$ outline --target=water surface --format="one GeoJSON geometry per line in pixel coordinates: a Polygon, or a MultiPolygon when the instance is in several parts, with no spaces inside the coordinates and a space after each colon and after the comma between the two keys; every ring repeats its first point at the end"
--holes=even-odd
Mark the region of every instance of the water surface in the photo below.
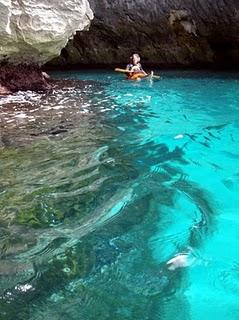
{"type": "Polygon", "coordinates": [[[239,319],[239,277],[238,248],[239,226],[237,215],[238,210],[239,156],[238,148],[239,134],[239,85],[238,74],[183,71],[162,72],[162,80],[156,81],[129,82],[117,73],[97,71],[54,73],[59,78],[70,78],[86,80],[83,88],[72,88],[65,91],[57,90],[46,96],[17,94],[8,101],[1,101],[2,112],[0,166],[0,244],[1,252],[0,275],[0,319],[82,319],[86,320],[127,319],[199,320],[215,317],[219,320],[239,319]]]}

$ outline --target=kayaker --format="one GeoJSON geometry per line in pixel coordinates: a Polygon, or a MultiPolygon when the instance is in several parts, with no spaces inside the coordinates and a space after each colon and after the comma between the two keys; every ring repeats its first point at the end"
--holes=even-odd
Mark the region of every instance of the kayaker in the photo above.
{"type": "Polygon", "coordinates": [[[135,53],[130,57],[130,63],[126,66],[126,70],[132,71],[132,74],[139,73],[146,75],[148,74],[143,70],[141,63],[140,64],[140,59],[141,61],[139,54],[135,53]]]}
{"type": "Polygon", "coordinates": [[[126,70],[132,71],[127,75],[128,80],[129,79],[136,80],[140,80],[141,78],[148,77],[151,79],[155,76],[154,75],[153,71],[150,72],[150,74],[148,74],[144,71],[140,62],[141,59],[140,58],[139,54],[135,53],[130,57],[130,63],[126,66],[126,70]]]}

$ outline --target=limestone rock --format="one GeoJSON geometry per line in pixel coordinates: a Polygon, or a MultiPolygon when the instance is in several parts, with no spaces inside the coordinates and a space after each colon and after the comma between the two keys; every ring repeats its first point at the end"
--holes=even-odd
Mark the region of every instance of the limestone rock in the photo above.
{"type": "Polygon", "coordinates": [[[0,61],[7,61],[16,64],[22,63],[27,64],[35,64],[42,65],[56,56],[60,54],[61,50],[76,31],[85,29],[93,18],[93,14],[87,0],[66,0],[62,1],[42,0],[0,0],[0,61]]]}
{"type": "Polygon", "coordinates": [[[216,65],[220,66],[230,64],[234,66],[239,64],[239,0],[233,0],[116,0],[89,0],[90,4],[95,16],[89,32],[76,34],[74,41],[70,41],[57,63],[68,64],[104,64],[125,65],[133,52],[140,52],[143,65],[151,64],[159,66],[199,66],[216,65]]]}
{"type": "Polygon", "coordinates": [[[191,19],[190,14],[186,11],[188,10],[171,10],[170,13],[169,18],[169,22],[172,27],[174,27],[178,22],[183,27],[184,31],[190,34],[192,34],[193,33],[196,37],[196,25],[195,21],[191,19]]]}

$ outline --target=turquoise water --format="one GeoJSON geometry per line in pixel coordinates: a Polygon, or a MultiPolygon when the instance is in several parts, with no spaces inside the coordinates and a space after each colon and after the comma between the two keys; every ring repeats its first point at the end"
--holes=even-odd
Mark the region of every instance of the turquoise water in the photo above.
{"type": "Polygon", "coordinates": [[[64,130],[53,135],[49,130],[40,138],[20,147],[13,145],[1,147],[0,168],[2,175],[0,179],[0,229],[1,264],[0,269],[0,319],[51,319],[118,320],[122,319],[193,320],[210,319],[214,317],[218,320],[239,320],[239,265],[238,258],[239,222],[238,217],[239,151],[239,74],[186,71],[173,71],[163,72],[161,81],[131,82],[112,72],[85,71],[54,73],[57,77],[91,80],[95,80],[83,90],[73,88],[68,95],[55,91],[52,99],[42,103],[41,98],[34,96],[44,110],[55,109],[56,113],[66,111],[64,130]],[[70,113],[75,119],[74,127],[69,125],[70,113]]]}

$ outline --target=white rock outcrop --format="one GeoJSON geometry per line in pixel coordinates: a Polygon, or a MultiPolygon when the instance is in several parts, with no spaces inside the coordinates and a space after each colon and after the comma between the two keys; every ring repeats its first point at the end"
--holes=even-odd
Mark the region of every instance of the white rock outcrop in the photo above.
{"type": "Polygon", "coordinates": [[[90,22],[93,18],[93,13],[87,0],[0,0],[0,61],[6,60],[13,63],[24,63],[41,65],[59,55],[62,48],[66,45],[68,41],[76,32],[84,29],[89,26],[90,22]]]}

